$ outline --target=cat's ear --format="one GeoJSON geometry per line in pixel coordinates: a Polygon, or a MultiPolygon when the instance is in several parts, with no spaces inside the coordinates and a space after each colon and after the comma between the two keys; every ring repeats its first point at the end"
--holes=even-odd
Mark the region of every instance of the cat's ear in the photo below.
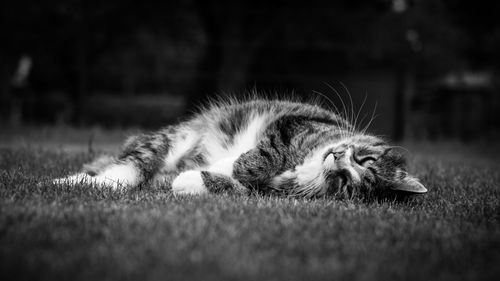
{"type": "Polygon", "coordinates": [[[420,183],[418,179],[409,175],[406,175],[402,180],[392,187],[393,190],[397,190],[409,192],[414,193],[426,193],[427,191],[426,187],[421,183],[420,183]]]}

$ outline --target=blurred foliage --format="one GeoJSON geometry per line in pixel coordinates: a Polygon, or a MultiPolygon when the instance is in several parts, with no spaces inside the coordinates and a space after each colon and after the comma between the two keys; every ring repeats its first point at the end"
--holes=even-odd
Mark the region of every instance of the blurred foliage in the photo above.
{"type": "Polygon", "coordinates": [[[500,64],[500,25],[495,12],[500,4],[493,4],[482,1],[448,0],[387,0],[337,1],[315,0],[308,1],[220,0],[137,1],[133,0],[114,1],[54,0],[41,1],[19,0],[0,3],[2,44],[0,44],[0,99],[2,103],[2,113],[6,112],[16,95],[10,83],[21,55],[29,55],[33,60],[33,69],[30,75],[29,89],[39,95],[32,99],[48,99],[50,92],[63,92],[68,99],[73,117],[85,116],[85,101],[90,93],[99,92],[132,95],[147,93],[179,95],[187,97],[188,107],[208,95],[218,92],[232,92],[253,87],[272,89],[280,88],[304,90],[306,82],[313,79],[324,81],[339,73],[355,73],[368,70],[388,69],[397,73],[410,69],[422,81],[429,81],[450,70],[473,68],[497,69],[500,64]]]}
{"type": "Polygon", "coordinates": [[[268,61],[281,63],[277,68],[305,69],[309,71],[332,72],[347,68],[363,67],[371,63],[390,65],[406,62],[413,57],[427,69],[441,71],[447,68],[461,66],[470,58],[464,55],[466,51],[477,52],[479,47],[470,41],[481,36],[481,53],[491,52],[498,44],[499,25],[489,17],[465,14],[472,7],[479,7],[482,12],[488,8],[483,5],[471,5],[458,0],[440,1],[419,0],[403,1],[407,7],[397,13],[393,8],[393,1],[386,0],[370,1],[309,1],[305,3],[297,1],[217,1],[182,0],[178,1],[106,1],[60,0],[38,1],[20,0],[3,2],[2,26],[3,42],[0,53],[2,61],[12,69],[21,54],[27,53],[35,57],[37,87],[44,88],[64,87],[80,71],[87,71],[95,77],[94,86],[116,90],[134,90],[142,82],[156,89],[166,89],[183,80],[184,87],[177,87],[179,92],[187,91],[188,78],[196,74],[207,77],[214,85],[205,91],[227,88],[231,90],[245,83],[249,71],[260,71],[259,66],[268,61]],[[289,57],[311,53],[315,66],[299,58],[293,61],[289,57]],[[470,19],[481,19],[487,29],[478,31],[478,24],[469,23],[470,19]],[[416,46],[411,46],[408,32],[413,33],[416,46]],[[277,58],[273,55],[280,52],[281,56],[277,58]],[[329,59],[322,59],[324,53],[329,59]]]}

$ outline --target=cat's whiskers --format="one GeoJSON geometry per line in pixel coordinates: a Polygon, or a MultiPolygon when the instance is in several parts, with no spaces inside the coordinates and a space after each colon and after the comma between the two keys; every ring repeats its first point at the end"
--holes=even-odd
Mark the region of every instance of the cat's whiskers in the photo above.
{"type": "Polygon", "coordinates": [[[373,110],[370,115],[366,114],[365,113],[361,119],[360,118],[361,113],[366,103],[367,99],[367,95],[366,92],[362,103],[357,112],[355,111],[352,97],[348,89],[344,83],[339,82],[345,90],[349,99],[350,106],[350,110],[347,109],[347,105],[344,101],[340,92],[331,85],[327,83],[323,83],[327,86],[332,90],[340,101],[342,105],[342,111],[337,107],[330,97],[318,91],[312,91],[321,96],[328,102],[330,107],[333,107],[332,111],[345,121],[339,124],[337,132],[342,139],[348,139],[360,134],[365,134],[374,120],[375,120],[378,115],[375,115],[378,104],[376,101],[373,110]],[[361,129],[361,125],[365,123],[364,122],[367,116],[370,116],[370,118],[366,124],[361,129]]]}
{"type": "Polygon", "coordinates": [[[375,114],[377,115],[372,116],[369,122],[363,129],[363,130],[360,131],[360,134],[365,134],[366,132],[369,128],[371,124],[379,115],[380,114],[375,114]]]}
{"type": "MultiPolygon", "coordinates": [[[[329,105],[333,106],[333,108],[329,108],[337,115],[341,118],[345,120],[347,120],[346,118],[347,114],[343,113],[345,112],[345,104],[344,107],[344,111],[340,111],[333,101],[326,95],[318,91],[314,90],[313,89],[313,93],[315,93],[319,95],[329,102],[329,105]]],[[[340,135],[343,139],[348,137],[350,133],[348,133],[351,129],[348,123],[340,123],[338,133],[339,131],[340,135]]],[[[336,92],[337,96],[342,100],[342,99],[338,93],[339,92],[336,92]]]]}
{"type": "Polygon", "coordinates": [[[352,97],[348,89],[345,84],[340,81],[339,82],[345,90],[348,96],[350,104],[350,118],[348,121],[354,125],[350,128],[351,130],[351,135],[354,135],[356,126],[354,118],[354,106],[352,97]]]}
{"type": "Polygon", "coordinates": [[[375,115],[376,110],[378,105],[378,103],[376,102],[374,107],[374,111],[373,109],[372,114],[370,119],[366,126],[360,131],[362,135],[363,134],[367,132],[366,131],[369,127],[376,117],[378,117],[378,115],[375,115]]]}
{"type": "MultiPolygon", "coordinates": [[[[336,94],[340,101],[342,105],[342,112],[339,112],[339,115],[349,123],[351,123],[351,121],[348,116],[347,109],[345,102],[343,100],[341,95],[340,94],[334,87],[327,83],[324,84],[327,86],[336,94]]],[[[347,124],[345,129],[349,131],[350,129],[347,124]]]]}
{"type": "Polygon", "coordinates": [[[363,108],[367,98],[367,95],[365,95],[364,99],[356,115],[353,126],[354,127],[353,131],[355,131],[357,129],[358,125],[358,119],[361,112],[363,108]]]}
{"type": "Polygon", "coordinates": [[[341,114],[337,107],[331,99],[326,95],[318,91],[314,90],[313,89],[313,93],[317,94],[324,98],[325,99],[330,103],[329,105],[333,106],[333,110],[332,108],[329,108],[335,112],[333,113],[339,114],[337,115],[341,115],[341,114]]]}
{"type": "MultiPolygon", "coordinates": [[[[366,118],[368,117],[369,113],[365,113],[359,122],[359,124],[363,124],[364,123],[366,118]]],[[[360,132],[362,131],[361,129],[360,132]]],[[[364,129],[364,126],[363,127],[364,129]]]]}

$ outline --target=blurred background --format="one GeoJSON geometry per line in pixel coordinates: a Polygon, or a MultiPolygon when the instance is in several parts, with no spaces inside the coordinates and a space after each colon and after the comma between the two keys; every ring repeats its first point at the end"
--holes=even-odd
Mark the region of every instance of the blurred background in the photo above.
{"type": "Polygon", "coordinates": [[[4,128],[17,128],[25,126],[61,126],[88,127],[97,125],[112,128],[137,127],[155,128],[177,121],[209,97],[231,94],[237,96],[256,90],[268,94],[294,95],[307,99],[331,100],[339,107],[342,99],[350,109],[349,93],[352,98],[355,110],[366,123],[374,111],[378,117],[371,123],[371,131],[397,140],[408,139],[452,139],[469,140],[498,138],[500,134],[500,96],[499,92],[500,44],[500,2],[453,0],[262,1],[194,0],[161,1],[18,0],[0,2],[0,124],[4,128]]]}

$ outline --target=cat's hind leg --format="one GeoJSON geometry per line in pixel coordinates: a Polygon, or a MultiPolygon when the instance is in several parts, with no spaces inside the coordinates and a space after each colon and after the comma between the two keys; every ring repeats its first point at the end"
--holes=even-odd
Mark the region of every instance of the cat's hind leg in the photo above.
{"type": "Polygon", "coordinates": [[[116,158],[107,156],[99,158],[93,162],[84,166],[83,172],[63,178],[52,181],[57,184],[74,184],[84,182],[98,185],[107,186],[118,189],[134,187],[151,179],[156,173],[163,163],[164,158],[170,145],[170,141],[174,132],[173,127],[168,127],[159,131],[147,134],[142,134],[129,138],[125,143],[121,151],[116,158]]]}

